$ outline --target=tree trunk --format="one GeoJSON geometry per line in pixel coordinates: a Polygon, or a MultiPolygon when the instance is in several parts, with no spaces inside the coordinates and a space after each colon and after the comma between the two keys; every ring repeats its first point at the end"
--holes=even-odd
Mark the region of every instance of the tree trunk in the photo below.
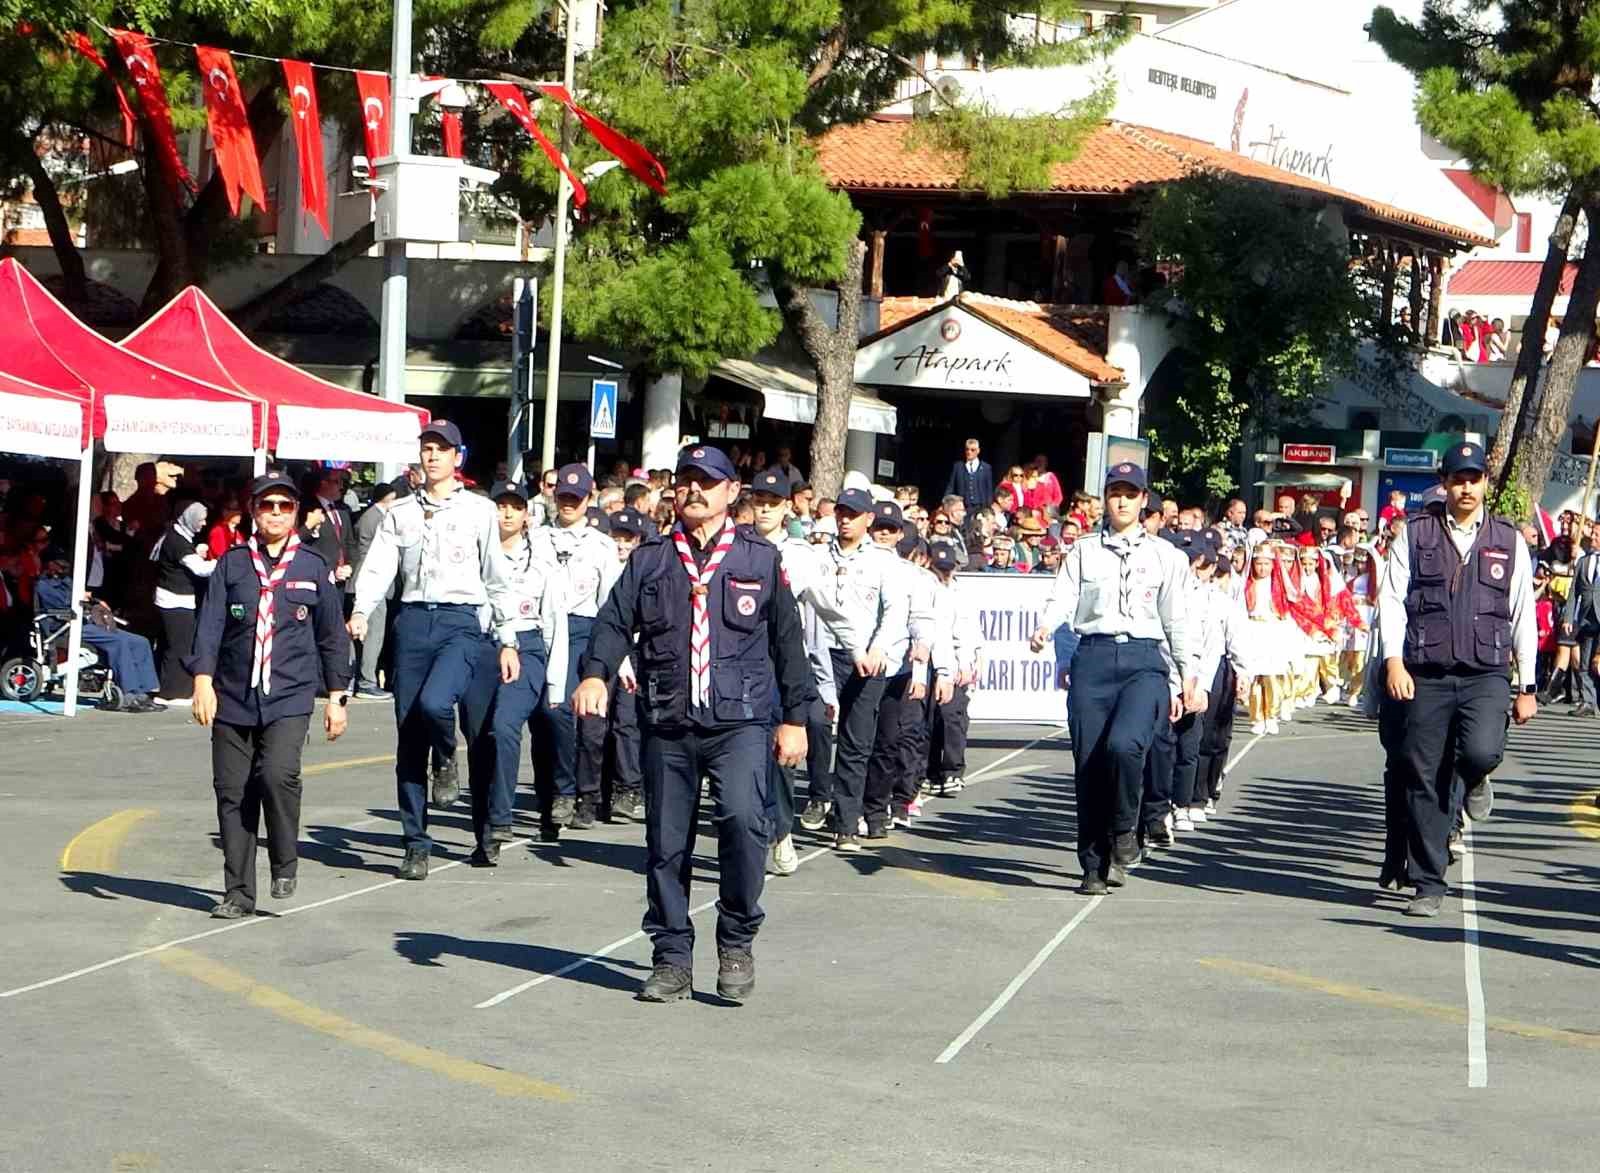
{"type": "Polygon", "coordinates": [[[842,486],[850,404],[854,386],[854,363],[859,331],[865,244],[857,238],[850,245],[844,273],[838,283],[837,328],[829,328],[812,304],[805,287],[782,285],[777,287],[777,301],[786,326],[791,330],[812,362],[818,380],[817,407],[810,450],[811,482],[820,495],[836,497],[842,486]]]}
{"type": "Polygon", "coordinates": [[[57,190],[30,140],[19,144],[18,148],[23,169],[29,180],[34,199],[44,219],[50,242],[62,275],[64,300],[78,309],[88,298],[88,283],[83,259],[79,252],[57,190]]]}
{"type": "MultiPolygon", "coordinates": [[[[1596,308],[1600,305],[1600,248],[1588,250],[1578,269],[1561,332],[1548,365],[1528,429],[1516,436],[1507,461],[1518,484],[1527,492],[1530,503],[1536,505],[1543,496],[1561,439],[1569,429],[1571,406],[1579,376],[1594,345],[1596,308]]],[[[1584,203],[1584,214],[1591,224],[1600,222],[1600,201],[1584,203]]]]}
{"type": "MultiPolygon", "coordinates": [[[[151,316],[178,291],[195,282],[185,243],[176,187],[169,179],[153,148],[148,146],[142,175],[157,257],[157,264],[141,303],[141,317],[151,316]]],[[[146,143],[152,139],[147,132],[146,143]]]]}
{"type": "Polygon", "coordinates": [[[1488,479],[1493,487],[1491,498],[1508,484],[1518,436],[1525,432],[1531,421],[1531,408],[1536,397],[1527,394],[1528,388],[1537,383],[1539,369],[1543,360],[1542,345],[1552,306],[1564,272],[1580,206],[1579,193],[1575,190],[1568,194],[1549,239],[1547,252],[1528,317],[1523,327],[1517,361],[1496,436],[1488,454],[1488,479]]]}
{"type": "Polygon", "coordinates": [[[328,279],[349,261],[371,249],[375,242],[375,225],[369,221],[349,237],[335,245],[275,285],[264,291],[230,313],[230,317],[238,327],[247,331],[257,329],[276,312],[292,302],[294,298],[328,279]]]}

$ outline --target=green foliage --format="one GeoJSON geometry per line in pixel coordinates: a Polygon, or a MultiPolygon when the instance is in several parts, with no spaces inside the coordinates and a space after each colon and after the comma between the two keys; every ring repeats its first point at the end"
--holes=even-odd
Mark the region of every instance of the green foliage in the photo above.
{"type": "Polygon", "coordinates": [[[1168,401],[1151,403],[1153,458],[1168,469],[1169,487],[1191,493],[1226,490],[1241,438],[1251,430],[1269,430],[1304,413],[1331,375],[1355,362],[1358,337],[1376,315],[1354,279],[1347,249],[1321,221],[1315,209],[1286,203],[1281,191],[1253,182],[1210,174],[1198,174],[1161,190],[1151,198],[1142,229],[1145,256],[1172,263],[1177,274],[1168,292],[1184,350],[1182,387],[1168,401]]]}
{"type": "Polygon", "coordinates": [[[1490,510],[1493,514],[1520,522],[1533,520],[1535,503],[1530,492],[1520,477],[1522,462],[1519,458],[1514,464],[1510,474],[1498,491],[1492,491],[1488,503],[1490,510]]]}

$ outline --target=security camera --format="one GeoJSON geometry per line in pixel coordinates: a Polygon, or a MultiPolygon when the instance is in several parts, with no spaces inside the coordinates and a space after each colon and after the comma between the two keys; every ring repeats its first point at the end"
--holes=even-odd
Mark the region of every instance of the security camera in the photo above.
{"type": "Polygon", "coordinates": [[[351,159],[351,172],[353,180],[357,183],[363,183],[371,177],[371,166],[368,158],[363,155],[353,155],[351,159]]]}

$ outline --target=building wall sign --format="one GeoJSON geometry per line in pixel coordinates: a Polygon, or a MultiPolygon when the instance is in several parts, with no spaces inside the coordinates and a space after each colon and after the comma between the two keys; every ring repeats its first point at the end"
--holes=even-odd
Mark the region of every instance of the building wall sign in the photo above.
{"type": "Polygon", "coordinates": [[[953,304],[857,349],[854,380],[859,384],[1058,397],[1089,398],[1092,388],[1086,377],[1024,342],[953,304]]]}
{"type": "Polygon", "coordinates": [[[1287,463],[1333,465],[1337,459],[1335,445],[1303,443],[1287,443],[1282,446],[1282,460],[1287,463]]]}
{"type": "Polygon", "coordinates": [[[1434,449],[1420,448],[1384,448],[1383,463],[1386,468],[1408,470],[1435,470],[1438,466],[1438,454],[1434,449]]]}
{"type": "Polygon", "coordinates": [[[1164,69],[1152,67],[1147,70],[1147,81],[1152,85],[1214,101],[1217,96],[1217,87],[1213,83],[1173,73],[1164,69]]]}

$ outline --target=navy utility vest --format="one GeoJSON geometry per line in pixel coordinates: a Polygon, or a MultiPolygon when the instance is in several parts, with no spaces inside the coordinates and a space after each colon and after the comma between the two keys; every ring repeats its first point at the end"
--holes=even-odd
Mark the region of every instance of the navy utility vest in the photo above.
{"type": "Polygon", "coordinates": [[[749,723],[766,724],[772,718],[775,686],[768,621],[782,569],[779,550],[742,524],[710,585],[707,601],[710,624],[710,685],[708,706],[691,713],[690,646],[692,623],[691,583],[670,535],[645,542],[630,557],[639,581],[637,620],[640,632],[637,654],[638,702],[641,721],[655,728],[683,727],[691,724],[718,727],[749,723]]]}
{"type": "Polygon", "coordinates": [[[1465,563],[1461,560],[1442,516],[1427,512],[1408,518],[1406,532],[1410,561],[1410,578],[1406,597],[1407,629],[1403,659],[1407,665],[1504,672],[1512,659],[1510,588],[1517,551],[1518,532],[1505,520],[1484,518],[1465,563]]]}

